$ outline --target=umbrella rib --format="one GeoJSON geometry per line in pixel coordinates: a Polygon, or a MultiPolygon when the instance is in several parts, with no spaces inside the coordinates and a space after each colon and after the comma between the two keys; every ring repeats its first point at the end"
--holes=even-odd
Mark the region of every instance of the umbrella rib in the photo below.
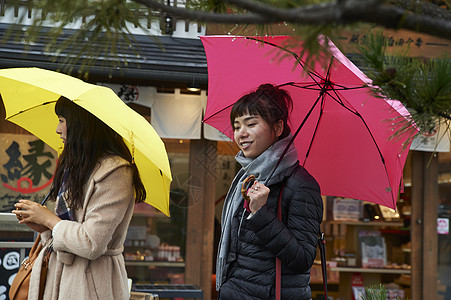
{"type": "MultiPolygon", "coordinates": [[[[320,88],[324,87],[324,83],[315,79],[317,78],[325,81],[331,83],[330,80],[331,68],[333,63],[334,57],[332,57],[328,67],[326,78],[325,80],[318,74],[311,70],[307,70],[304,63],[296,53],[281,46],[267,41],[252,37],[245,37],[245,39],[252,40],[266,44],[279,49],[288,53],[292,55],[296,60],[301,67],[315,83],[320,88]]],[[[343,90],[363,88],[365,86],[357,87],[347,87],[343,85],[335,84],[334,82],[333,86],[338,86],[343,90]]],[[[278,86],[292,85],[295,83],[290,81],[290,83],[286,83],[278,86]]],[[[307,87],[300,87],[303,88],[310,89],[307,87]]],[[[316,89],[311,89],[314,90],[316,89]]]]}
{"type": "Polygon", "coordinates": [[[346,86],[334,83],[333,84],[335,89],[338,90],[348,90],[361,89],[366,87],[364,85],[355,87],[346,87],[346,86]],[[341,87],[338,89],[335,87],[337,86],[341,87]]]}
{"type": "MultiPolygon", "coordinates": [[[[290,85],[303,89],[315,90],[319,90],[323,87],[311,88],[319,85],[319,83],[311,84],[303,86],[300,85],[300,83],[290,82],[288,83],[287,83],[279,85],[279,87],[283,86],[290,85]]],[[[333,84],[335,90],[351,90],[364,88],[364,86],[354,87],[347,87],[340,85],[338,85],[341,88],[336,88],[337,84],[333,84]]]]}
{"type": "MultiPolygon", "coordinates": [[[[364,119],[359,112],[351,110],[350,108],[346,106],[340,96],[336,91],[337,90],[333,89],[332,90],[338,99],[335,98],[331,93],[327,92],[328,95],[335,101],[344,108],[359,118],[364,125],[368,132],[379,154],[387,176],[388,180],[389,176],[384,157],[372,133],[364,119]]],[[[388,182],[389,186],[391,190],[390,191],[391,194],[394,207],[396,202],[393,194],[393,190],[391,189],[390,182],[388,182]]]]}
{"type": "Polygon", "coordinates": [[[286,83],[278,85],[279,89],[281,87],[283,87],[288,85],[303,89],[314,90],[320,90],[317,83],[312,84],[312,83],[307,85],[301,86],[300,84],[302,83],[291,82],[287,82],[289,83],[286,83]]]}
{"type": "Polygon", "coordinates": [[[14,117],[25,112],[36,108],[42,106],[46,105],[57,102],[55,101],[47,101],[49,102],[45,102],[41,104],[35,105],[37,106],[30,107],[24,110],[22,110],[6,118],[6,120],[10,120],[9,119],[14,117]]]}
{"type": "Polygon", "coordinates": [[[303,166],[304,166],[307,160],[313,143],[316,136],[316,133],[318,129],[323,113],[324,107],[325,95],[328,94],[327,91],[328,87],[332,85],[329,79],[330,78],[330,74],[331,66],[333,62],[333,60],[330,61],[329,68],[328,67],[326,78],[323,83],[320,93],[316,102],[316,104],[320,98],[321,100],[321,107],[317,122],[316,123],[315,129],[311,140],[304,159],[303,166]]]}
{"type": "Polygon", "coordinates": [[[201,122],[204,122],[205,124],[205,121],[217,115],[230,107],[233,106],[234,103],[230,104],[218,111],[206,118],[201,122]]]}
{"type": "MultiPolygon", "coordinates": [[[[376,147],[377,151],[378,151],[383,165],[388,179],[389,177],[388,171],[385,162],[385,160],[381,151],[372,133],[367,124],[361,115],[357,112],[354,114],[359,117],[362,122],[365,126],[372,139],[374,144],[376,147]]],[[[396,207],[396,202],[393,194],[393,190],[390,185],[390,182],[388,182],[388,184],[390,188],[390,194],[391,194],[394,207],[396,207]]]]}
{"type": "Polygon", "coordinates": [[[312,146],[318,130],[319,124],[322,118],[323,114],[324,101],[325,97],[325,93],[321,93],[318,98],[318,99],[321,98],[321,106],[320,113],[318,119],[316,123],[315,129],[311,140],[305,156],[304,161],[302,165],[304,166],[307,160],[312,146]]]}
{"type": "Polygon", "coordinates": [[[294,52],[282,47],[282,46],[272,43],[267,41],[252,37],[245,37],[245,39],[252,40],[266,44],[274,47],[284,51],[292,55],[303,69],[305,68],[303,63],[299,56],[294,52]]]}
{"type": "Polygon", "coordinates": [[[271,171],[264,184],[267,185],[272,176],[282,160],[287,152],[289,148],[292,144],[303,126],[311,114],[318,103],[318,102],[321,97],[322,96],[319,96],[307,114],[302,122],[285,148],[282,153],[276,164],[271,171]]]}
{"type": "MultiPolygon", "coordinates": [[[[388,172],[383,155],[372,133],[367,124],[361,115],[356,111],[351,110],[350,108],[346,106],[337,91],[332,84],[329,79],[330,75],[330,69],[329,67],[326,77],[326,79],[322,82],[320,94],[312,107],[297,130],[295,134],[290,142],[284,150],[281,157],[276,165],[270,174],[266,182],[267,183],[282,159],[291,144],[310,115],[314,108],[317,104],[319,99],[323,99],[322,102],[322,106],[324,103],[324,96],[327,94],[335,101],[344,108],[350,112],[358,117],[364,125],[368,132],[379,154],[387,176],[387,180],[389,177],[388,172]],[[331,89],[337,98],[334,97],[329,91],[329,86],[331,89]]],[[[304,166],[307,159],[317,130],[321,119],[322,113],[322,108],[320,114],[318,121],[316,125],[315,132],[312,138],[304,160],[304,166]]],[[[389,183],[392,200],[395,206],[395,201],[394,197],[393,192],[389,183]]],[[[299,87],[293,83],[292,86],[299,87]]],[[[349,89],[357,89],[355,88],[346,88],[349,89]]],[[[329,66],[330,67],[332,63],[332,60],[329,66]]]]}
{"type": "Polygon", "coordinates": [[[279,49],[288,53],[292,55],[296,60],[300,66],[315,83],[320,87],[320,83],[313,77],[315,77],[321,78],[321,76],[315,72],[311,70],[307,70],[307,69],[304,63],[301,59],[296,53],[281,46],[267,41],[252,37],[245,37],[245,39],[252,40],[266,44],[279,49]]]}

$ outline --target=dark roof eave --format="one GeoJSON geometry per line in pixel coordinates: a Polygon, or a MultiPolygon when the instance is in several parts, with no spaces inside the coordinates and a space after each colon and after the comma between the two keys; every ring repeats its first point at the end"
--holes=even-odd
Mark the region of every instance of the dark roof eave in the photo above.
{"type": "MultiPolygon", "coordinates": [[[[116,55],[100,56],[88,70],[89,81],[118,82],[133,82],[137,84],[155,81],[160,82],[169,82],[183,84],[194,82],[206,87],[208,79],[207,63],[205,53],[200,39],[177,38],[166,36],[158,37],[159,43],[147,36],[137,35],[133,37],[137,52],[124,48],[116,55]],[[117,64],[121,68],[116,68],[117,64]],[[124,62],[128,63],[124,66],[124,62]]],[[[0,44],[0,68],[27,67],[36,67],[53,70],[60,70],[64,72],[69,69],[67,65],[60,63],[67,60],[71,54],[65,52],[57,55],[45,51],[47,38],[42,36],[39,41],[30,45],[26,45],[16,39],[10,39],[0,44]]],[[[76,76],[82,68],[81,64],[70,66],[72,70],[71,75],[76,76]]],[[[0,35],[6,32],[8,25],[0,22],[0,35]]],[[[62,35],[70,34],[73,30],[69,30],[62,35]]]]}
{"type": "MultiPolygon", "coordinates": [[[[134,68],[125,68],[117,69],[104,67],[92,66],[89,70],[89,78],[103,79],[107,81],[116,81],[119,79],[127,79],[127,81],[135,81],[139,82],[144,81],[164,81],[189,83],[195,81],[200,84],[207,84],[208,80],[208,75],[199,73],[164,70],[138,69],[134,68]]],[[[49,61],[36,61],[21,59],[5,59],[3,58],[0,63],[0,68],[34,67],[52,70],[57,70],[59,65],[49,61]]],[[[74,66],[72,74],[76,74],[80,71],[80,66],[74,66]]]]}

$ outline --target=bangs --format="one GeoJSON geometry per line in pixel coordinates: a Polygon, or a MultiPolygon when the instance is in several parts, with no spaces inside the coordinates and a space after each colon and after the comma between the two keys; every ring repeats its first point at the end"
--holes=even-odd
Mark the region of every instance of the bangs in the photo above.
{"type": "Polygon", "coordinates": [[[61,116],[65,118],[67,118],[71,109],[73,109],[74,104],[72,101],[65,97],[61,96],[56,103],[55,107],[55,111],[56,115],[61,116]]]}
{"type": "Polygon", "coordinates": [[[244,96],[238,100],[232,108],[230,115],[230,120],[232,127],[235,120],[235,118],[240,117],[247,114],[252,115],[258,115],[262,116],[262,109],[261,111],[262,105],[261,101],[258,96],[254,93],[251,93],[251,94],[244,96]]]}

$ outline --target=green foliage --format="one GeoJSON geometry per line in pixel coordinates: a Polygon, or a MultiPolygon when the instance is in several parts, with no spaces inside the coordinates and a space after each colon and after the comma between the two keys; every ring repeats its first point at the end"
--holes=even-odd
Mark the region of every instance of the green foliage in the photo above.
{"type": "Polygon", "coordinates": [[[361,300],[386,300],[387,290],[385,286],[381,284],[377,285],[375,285],[367,287],[365,287],[365,291],[361,298],[361,300]]]}
{"type": "Polygon", "coordinates": [[[231,6],[226,2],[228,1],[220,0],[190,0],[192,1],[187,1],[186,7],[190,9],[200,10],[212,12],[221,13],[231,12],[232,10],[231,6]]]}
{"type": "Polygon", "coordinates": [[[374,89],[376,95],[381,95],[390,99],[396,99],[402,102],[409,110],[413,119],[411,120],[423,133],[435,131],[441,123],[445,123],[449,126],[451,119],[451,62],[446,56],[440,58],[425,60],[427,59],[407,57],[408,52],[388,54],[386,50],[386,43],[381,32],[368,35],[367,43],[359,46],[362,56],[362,64],[367,66],[369,70],[365,70],[366,75],[373,81],[374,89]]]}
{"type": "MultiPolygon", "coordinates": [[[[366,287],[365,286],[365,291],[363,295],[362,295],[360,299],[363,300],[386,300],[387,298],[387,289],[384,284],[380,284],[378,285],[373,285],[366,287]]],[[[399,299],[399,297],[396,298],[399,299]]]]}
{"type": "MultiPolygon", "coordinates": [[[[223,0],[191,0],[187,2],[187,7],[194,8],[204,11],[216,12],[220,12],[243,11],[236,6],[227,1],[223,0]]],[[[293,8],[301,6],[318,4],[328,2],[334,2],[331,0],[286,0],[282,1],[278,0],[261,0],[259,1],[254,1],[264,4],[279,8],[293,8]]]]}
{"type": "MultiPolygon", "coordinates": [[[[118,68],[127,66],[127,60],[117,55],[125,48],[134,50],[134,40],[128,26],[134,26],[148,32],[147,26],[148,22],[142,22],[143,18],[152,18],[150,10],[141,6],[137,3],[124,0],[99,0],[95,1],[83,0],[41,0],[33,1],[34,11],[42,11],[33,16],[33,23],[23,34],[21,24],[11,27],[4,40],[13,36],[17,39],[22,39],[28,44],[33,44],[44,36],[48,36],[45,52],[65,55],[58,55],[58,63],[64,71],[71,73],[76,65],[86,78],[90,68],[98,58],[106,55],[117,57],[113,65],[109,64],[104,66],[110,68],[118,68]],[[61,36],[67,26],[77,28],[65,40],[61,36]]],[[[8,4],[14,7],[16,3],[8,4]]],[[[21,16],[22,21],[27,16],[21,16]]]]}

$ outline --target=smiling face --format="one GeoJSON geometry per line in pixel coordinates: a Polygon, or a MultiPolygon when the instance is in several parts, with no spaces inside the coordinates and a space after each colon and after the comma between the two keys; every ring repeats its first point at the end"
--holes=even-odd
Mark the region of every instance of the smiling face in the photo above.
{"type": "Polygon", "coordinates": [[[233,124],[234,128],[234,140],[246,158],[255,158],[265,151],[270,146],[277,141],[282,132],[283,126],[282,121],[277,122],[273,128],[258,115],[252,115],[246,114],[242,116],[236,117],[233,124]]]}
{"type": "Polygon", "coordinates": [[[59,134],[64,144],[66,143],[67,135],[67,129],[66,120],[64,117],[60,116],[58,116],[58,124],[56,128],[56,133],[59,134]]]}

